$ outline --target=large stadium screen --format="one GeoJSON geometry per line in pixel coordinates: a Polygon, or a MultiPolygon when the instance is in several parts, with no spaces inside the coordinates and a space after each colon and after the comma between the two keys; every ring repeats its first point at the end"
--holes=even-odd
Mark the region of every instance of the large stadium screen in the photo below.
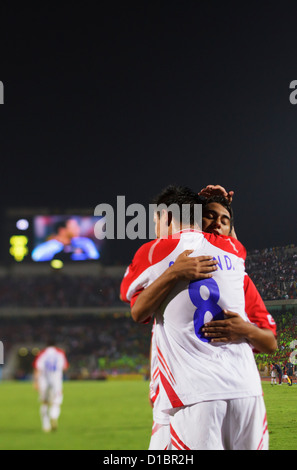
{"type": "Polygon", "coordinates": [[[94,228],[100,217],[76,215],[37,215],[32,217],[19,219],[15,220],[15,227],[14,232],[10,236],[10,254],[16,261],[21,262],[25,260],[33,262],[50,262],[54,260],[65,262],[99,260],[102,252],[104,240],[99,240],[95,235],[94,228]]]}

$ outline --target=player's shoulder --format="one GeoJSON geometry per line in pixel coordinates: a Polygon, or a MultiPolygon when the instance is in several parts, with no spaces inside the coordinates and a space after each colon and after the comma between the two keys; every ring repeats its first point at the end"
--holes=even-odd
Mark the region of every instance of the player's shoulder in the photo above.
{"type": "Polygon", "coordinates": [[[137,251],[133,259],[132,264],[137,263],[148,266],[155,264],[167,257],[175,249],[179,242],[181,238],[175,238],[169,237],[167,238],[160,238],[152,240],[142,245],[137,251]]]}
{"type": "Polygon", "coordinates": [[[42,348],[44,349],[41,349],[35,357],[35,358],[33,362],[33,368],[36,368],[37,364],[39,364],[41,360],[42,361],[44,357],[46,352],[46,348],[42,348]]]}
{"type": "Polygon", "coordinates": [[[206,240],[213,245],[221,249],[237,256],[245,260],[247,254],[246,249],[242,243],[237,239],[231,236],[219,235],[203,232],[203,235],[206,240]]]}
{"type": "Polygon", "coordinates": [[[65,356],[65,351],[63,349],[56,346],[55,348],[55,352],[61,355],[65,356]]]}

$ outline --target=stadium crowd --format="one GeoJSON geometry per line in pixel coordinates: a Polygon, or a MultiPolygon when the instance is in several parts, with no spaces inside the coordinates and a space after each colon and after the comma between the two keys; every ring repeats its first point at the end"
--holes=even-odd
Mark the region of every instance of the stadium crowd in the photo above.
{"type": "Polygon", "coordinates": [[[67,377],[71,379],[84,378],[104,378],[106,374],[140,372],[145,376],[148,372],[148,360],[151,332],[148,326],[136,324],[131,318],[129,314],[115,313],[111,315],[92,315],[88,314],[74,315],[69,314],[48,316],[43,318],[37,317],[6,317],[1,320],[1,337],[5,350],[5,356],[8,357],[11,350],[16,346],[20,352],[14,378],[29,378],[32,372],[32,355],[54,338],[56,344],[65,350],[70,366],[67,372],[67,377]]]}
{"type": "Polygon", "coordinates": [[[110,277],[78,276],[65,275],[61,273],[53,273],[56,275],[6,277],[0,284],[0,307],[27,307],[31,308],[46,307],[53,308],[57,307],[62,308],[73,308],[119,306],[122,304],[119,298],[119,287],[121,279],[110,277]]]}
{"type": "Polygon", "coordinates": [[[254,282],[262,297],[265,300],[297,299],[297,247],[291,245],[287,247],[278,247],[260,250],[255,250],[248,252],[246,263],[246,270],[254,282]]]}
{"type": "MultiPolygon", "coordinates": [[[[135,323],[131,318],[129,313],[113,313],[115,314],[97,315],[84,314],[78,315],[55,315],[48,317],[6,317],[1,320],[1,336],[5,349],[6,358],[15,345],[22,350],[23,346],[28,349],[28,353],[42,347],[53,337],[66,352],[70,363],[70,367],[66,376],[71,379],[85,378],[92,379],[101,379],[109,375],[114,375],[122,373],[140,373],[146,378],[149,373],[149,356],[151,333],[151,325],[143,325],[135,323]]],[[[272,313],[277,324],[278,338],[278,350],[273,354],[256,353],[255,358],[261,372],[269,375],[268,368],[271,363],[275,362],[284,365],[288,362],[293,350],[292,343],[297,337],[297,315],[289,311],[285,312],[280,310],[272,313]]],[[[19,358],[19,362],[15,372],[15,378],[30,378],[33,357],[29,363],[24,356],[19,358]]]]}
{"type": "MultiPolygon", "coordinates": [[[[19,307],[28,308],[28,316],[12,317],[6,314],[1,319],[1,339],[4,345],[6,357],[16,344],[38,348],[45,344],[53,335],[58,343],[65,348],[70,363],[69,378],[102,378],[106,374],[140,372],[146,377],[148,371],[151,325],[138,325],[131,318],[127,307],[126,314],[120,309],[123,305],[119,298],[120,277],[71,276],[59,272],[51,275],[3,277],[0,284],[0,310],[19,307]],[[45,316],[34,316],[34,308],[65,308],[65,314],[45,316]],[[86,307],[98,308],[98,313],[90,314],[83,313],[86,307]],[[75,314],[70,310],[75,307],[81,309],[81,314],[75,314]],[[104,313],[104,308],[112,308],[113,313],[104,313]]],[[[296,271],[297,267],[297,247],[292,246],[253,251],[248,253],[246,265],[246,269],[258,288],[263,300],[297,299],[296,271]]],[[[273,357],[257,353],[256,359],[260,369],[272,360],[285,364],[292,352],[289,344],[297,338],[297,316],[296,311],[272,311],[277,323],[279,348],[273,357]]],[[[21,358],[16,373],[17,378],[25,377],[28,372],[22,369],[25,363],[21,358]]]]}
{"type": "MultiPolygon", "coordinates": [[[[53,273],[56,275],[5,277],[0,284],[0,307],[47,307],[72,308],[118,306],[122,305],[119,296],[119,289],[121,278],[108,277],[80,276],[73,276],[60,273],[53,273]]],[[[264,300],[297,299],[297,247],[292,246],[250,251],[248,254],[246,264],[246,270],[256,285],[261,295],[264,300]]]]}

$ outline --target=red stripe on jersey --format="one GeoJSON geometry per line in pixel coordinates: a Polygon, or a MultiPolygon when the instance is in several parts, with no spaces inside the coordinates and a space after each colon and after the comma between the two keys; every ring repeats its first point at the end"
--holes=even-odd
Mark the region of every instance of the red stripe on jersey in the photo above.
{"type": "Polygon", "coordinates": [[[159,394],[159,386],[158,384],[156,391],[154,392],[152,392],[151,399],[154,404],[159,394]]]}
{"type": "Polygon", "coordinates": [[[179,407],[184,406],[184,405],[172,387],[169,382],[160,370],[160,376],[162,384],[167,395],[173,407],[179,407]]]}
{"type": "Polygon", "coordinates": [[[153,423],[152,431],[151,435],[153,435],[161,428],[162,428],[163,425],[159,423],[153,423]]]}
{"type": "Polygon", "coordinates": [[[268,430],[267,418],[267,414],[266,413],[264,418],[263,425],[263,433],[259,444],[257,450],[262,450],[264,444],[263,440],[265,435],[268,430]]]}
{"type": "Polygon", "coordinates": [[[170,425],[170,431],[172,443],[176,446],[177,442],[179,445],[179,449],[190,450],[190,449],[179,437],[176,432],[173,428],[171,424],[170,425]]]}
{"type": "Polygon", "coordinates": [[[166,371],[169,377],[171,382],[174,386],[175,382],[175,380],[167,363],[158,346],[157,347],[158,358],[161,363],[166,371]]]}
{"type": "Polygon", "coordinates": [[[177,443],[177,440],[176,442],[172,436],[171,438],[171,443],[174,449],[181,450],[182,450],[182,447],[178,445],[180,444],[177,443]]]}

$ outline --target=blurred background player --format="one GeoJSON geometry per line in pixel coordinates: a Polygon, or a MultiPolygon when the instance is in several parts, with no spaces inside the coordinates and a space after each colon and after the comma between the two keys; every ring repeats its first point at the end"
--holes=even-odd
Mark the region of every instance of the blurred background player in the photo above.
{"type": "Polygon", "coordinates": [[[36,358],[33,364],[34,370],[34,387],[39,393],[41,422],[43,431],[47,432],[57,429],[63,398],[63,372],[67,369],[69,364],[64,351],[56,347],[54,341],[50,341],[45,349],[42,350],[36,358]]]}
{"type": "Polygon", "coordinates": [[[271,385],[276,385],[277,383],[277,369],[275,368],[275,364],[271,364],[271,385]]]}
{"type": "Polygon", "coordinates": [[[293,385],[293,364],[290,362],[289,361],[286,365],[286,371],[287,375],[288,385],[291,386],[293,385]]]}

